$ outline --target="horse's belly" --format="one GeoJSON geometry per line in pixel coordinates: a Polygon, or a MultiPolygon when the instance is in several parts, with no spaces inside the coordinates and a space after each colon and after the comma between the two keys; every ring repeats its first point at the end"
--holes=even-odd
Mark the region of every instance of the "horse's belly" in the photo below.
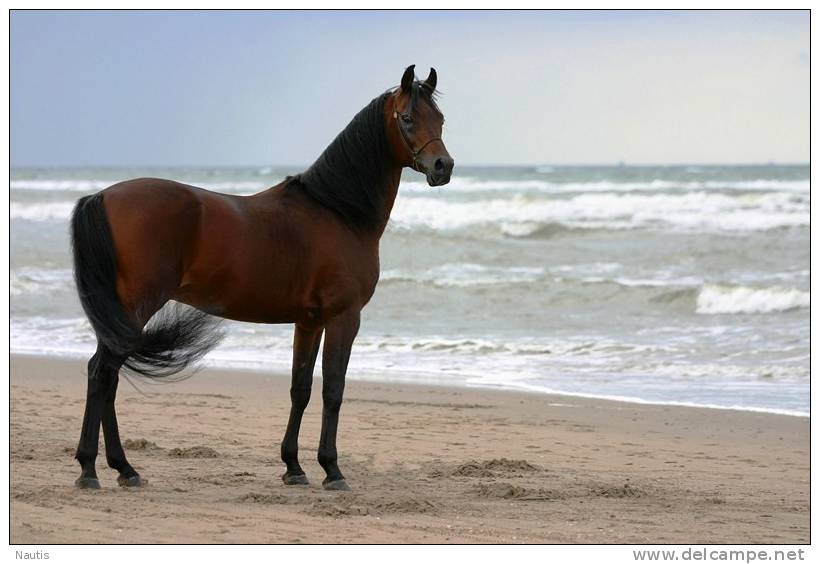
{"type": "Polygon", "coordinates": [[[174,299],[216,316],[238,321],[261,323],[294,323],[305,315],[298,310],[302,309],[288,305],[288,300],[282,296],[278,296],[250,291],[240,292],[229,288],[208,290],[192,285],[183,285],[175,294],[174,299]]]}

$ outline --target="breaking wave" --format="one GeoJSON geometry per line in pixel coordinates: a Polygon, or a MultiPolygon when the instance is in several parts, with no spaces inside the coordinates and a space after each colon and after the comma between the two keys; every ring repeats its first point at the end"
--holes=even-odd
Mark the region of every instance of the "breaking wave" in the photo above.
{"type": "MultiPolygon", "coordinates": [[[[558,182],[535,179],[523,180],[489,180],[471,177],[454,177],[448,185],[434,190],[444,193],[449,192],[470,193],[515,191],[553,193],[593,192],[630,192],[676,190],[722,190],[776,192],[781,191],[803,193],[809,193],[809,180],[773,180],[759,179],[755,180],[715,181],[675,181],[658,179],[639,182],[619,182],[607,180],[580,182],[558,182]]],[[[430,192],[431,188],[423,181],[410,180],[402,183],[401,192],[430,192]]]]}
{"type": "Polygon", "coordinates": [[[544,276],[545,272],[543,268],[535,267],[494,267],[469,263],[451,263],[420,271],[415,271],[404,269],[390,269],[382,272],[380,278],[381,283],[402,282],[408,282],[426,284],[443,287],[460,287],[526,283],[537,281],[544,276]]]}
{"type": "Polygon", "coordinates": [[[809,226],[809,196],[782,193],[735,196],[703,192],[694,192],[680,195],[586,194],[568,198],[532,198],[520,194],[513,197],[474,201],[451,201],[422,197],[405,197],[395,206],[392,218],[393,224],[398,229],[426,228],[440,231],[469,229],[479,227],[493,227],[512,237],[530,237],[560,225],[568,228],[605,229],[663,228],[688,231],[744,231],[767,230],[782,227],[809,226]]]}
{"type": "Polygon", "coordinates": [[[717,285],[706,284],[701,290],[697,298],[697,313],[704,314],[768,313],[786,311],[810,306],[810,292],[783,288],[756,288],[741,286],[717,285]]]}
{"type": "Polygon", "coordinates": [[[12,270],[10,274],[10,296],[19,296],[30,293],[41,293],[50,294],[69,289],[73,289],[73,277],[71,269],[53,269],[43,268],[26,267],[12,270]]]}
{"type": "Polygon", "coordinates": [[[63,221],[68,220],[76,202],[71,202],[54,202],[30,204],[15,202],[10,203],[9,212],[10,219],[26,220],[31,221],[63,221]]]}

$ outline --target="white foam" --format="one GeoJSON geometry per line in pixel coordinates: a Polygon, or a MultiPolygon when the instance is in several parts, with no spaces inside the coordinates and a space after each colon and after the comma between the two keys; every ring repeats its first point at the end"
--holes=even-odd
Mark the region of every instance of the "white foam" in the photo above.
{"type": "Polygon", "coordinates": [[[453,201],[423,197],[401,197],[393,209],[392,219],[394,226],[400,229],[423,227],[439,230],[456,230],[484,226],[494,226],[511,234],[529,235],[542,225],[556,223],[569,227],[618,229],[651,228],[671,228],[680,230],[741,231],[765,230],[790,226],[809,226],[809,197],[780,194],[761,194],[734,196],[703,192],[682,194],[584,194],[569,198],[528,197],[520,194],[511,197],[469,201],[453,201]]]}
{"type": "MultiPolygon", "coordinates": [[[[548,354],[563,357],[582,357],[588,363],[590,355],[605,357],[626,352],[647,353],[657,349],[634,343],[622,343],[600,338],[575,339],[524,338],[496,339],[475,337],[463,338],[435,334],[424,337],[367,335],[358,336],[354,344],[354,352],[361,355],[357,362],[370,358],[378,364],[386,358],[395,359],[411,353],[417,361],[427,357],[432,372],[438,372],[438,363],[447,357],[498,358],[523,357],[548,354]]],[[[84,317],[54,318],[36,317],[11,317],[11,352],[86,352],[92,349],[95,338],[89,323],[84,317]]],[[[272,358],[289,360],[292,349],[292,328],[284,325],[259,326],[229,322],[226,326],[226,338],[208,357],[212,363],[240,361],[251,364],[268,362],[272,358]]]]}
{"type": "Polygon", "coordinates": [[[406,269],[390,269],[382,272],[380,278],[382,282],[404,281],[430,284],[443,287],[463,287],[532,282],[542,277],[545,273],[544,269],[537,267],[494,267],[469,263],[450,263],[421,271],[414,271],[406,269]]]}
{"type": "Polygon", "coordinates": [[[502,222],[499,227],[502,234],[515,238],[521,238],[528,237],[534,234],[544,227],[540,222],[502,222]]]}
{"type": "Polygon", "coordinates": [[[102,190],[115,182],[103,180],[77,179],[66,180],[54,179],[33,179],[31,180],[10,180],[10,188],[13,190],[56,191],[83,192],[92,192],[102,190]]]}
{"type": "Polygon", "coordinates": [[[810,293],[796,289],[776,288],[758,288],[707,284],[701,290],[697,298],[697,313],[706,314],[768,313],[786,311],[810,306],[810,293]]]}
{"type": "Polygon", "coordinates": [[[567,353],[578,347],[576,343],[568,342],[547,341],[542,339],[535,339],[502,341],[476,338],[466,339],[454,338],[440,335],[426,338],[388,337],[372,337],[364,336],[356,341],[354,346],[356,351],[366,353],[383,352],[397,354],[419,352],[467,355],[503,354],[508,355],[539,355],[557,353],[567,353]]]}
{"type": "MultiPolygon", "coordinates": [[[[631,229],[636,228],[668,228],[690,231],[754,231],[809,224],[809,192],[716,193],[705,190],[692,192],[655,194],[611,191],[616,182],[578,183],[579,194],[550,195],[543,192],[555,192],[555,186],[538,180],[510,181],[465,179],[455,179],[445,190],[473,192],[489,191],[484,198],[467,201],[456,201],[430,195],[427,185],[407,181],[393,210],[392,224],[401,229],[424,227],[439,230],[454,230],[487,226],[513,237],[527,237],[548,224],[557,224],[572,228],[631,229]],[[498,196],[497,190],[507,190],[509,195],[498,196]]],[[[75,201],[51,202],[11,202],[9,218],[33,221],[56,221],[69,219],[75,201]]],[[[35,190],[55,189],[86,192],[105,187],[106,181],[24,181],[12,181],[12,187],[25,186],[35,190]]],[[[208,189],[239,194],[255,193],[267,187],[266,183],[241,181],[204,184],[208,189]]],[[[646,184],[654,189],[669,181],[654,181],[646,184]]]]}
{"type": "Polygon", "coordinates": [[[582,282],[593,283],[613,283],[621,286],[638,288],[645,287],[697,287],[702,283],[702,279],[696,277],[662,278],[634,278],[622,277],[610,278],[593,276],[579,278],[582,282]]]}
{"type": "Polygon", "coordinates": [[[66,220],[71,216],[75,203],[73,202],[56,202],[29,204],[25,204],[17,202],[11,202],[9,208],[9,213],[10,219],[19,219],[33,221],[62,221],[66,220]]]}
{"type": "Polygon", "coordinates": [[[71,287],[72,279],[72,271],[69,269],[50,269],[31,267],[25,267],[12,270],[10,274],[10,296],[18,296],[30,293],[54,293],[59,291],[63,291],[71,287]]]}
{"type": "MultiPolygon", "coordinates": [[[[380,283],[403,282],[434,285],[440,287],[466,287],[496,285],[526,284],[544,280],[548,271],[540,267],[498,267],[469,263],[449,263],[424,270],[398,269],[389,269],[381,272],[380,283]]],[[[556,266],[549,269],[549,273],[556,275],[554,281],[575,280],[587,283],[609,283],[627,287],[699,287],[703,282],[702,278],[691,276],[675,276],[672,272],[662,271],[654,272],[651,277],[637,278],[611,275],[623,269],[622,265],[615,263],[584,263],[586,264],[556,266]]]]}
{"type": "MultiPolygon", "coordinates": [[[[809,193],[811,183],[807,180],[770,180],[764,179],[728,181],[676,181],[656,179],[638,182],[621,182],[606,180],[583,182],[559,182],[534,179],[523,180],[503,179],[490,180],[473,177],[454,176],[447,185],[434,189],[437,191],[466,193],[500,191],[533,191],[549,193],[595,192],[632,192],[668,190],[690,191],[695,190],[724,190],[809,193]]],[[[400,190],[404,192],[430,192],[431,188],[424,181],[413,179],[402,183],[400,190]]]]}
{"type": "MultiPolygon", "coordinates": [[[[783,191],[802,192],[808,194],[810,191],[810,180],[783,180],[757,179],[759,180],[735,181],[708,181],[701,183],[703,188],[724,189],[756,190],[767,191],[783,191]]],[[[689,183],[691,188],[695,186],[699,183],[689,183]]]]}
{"type": "Polygon", "coordinates": [[[453,177],[447,185],[440,187],[431,187],[424,181],[415,179],[401,182],[399,193],[417,194],[422,193],[432,194],[452,192],[465,193],[475,193],[499,191],[504,192],[539,191],[555,191],[555,184],[539,180],[484,180],[467,177],[453,177]]]}
{"type": "Polygon", "coordinates": [[[94,334],[86,318],[50,318],[37,316],[21,318],[12,317],[10,321],[10,353],[38,354],[43,355],[54,354],[64,356],[77,356],[87,353],[93,353],[95,346],[94,334]]]}
{"type": "MultiPolygon", "coordinates": [[[[507,190],[514,191],[528,190],[550,192],[620,192],[676,189],[689,190],[715,189],[730,190],[809,192],[810,180],[792,180],[762,179],[719,181],[681,181],[657,179],[642,181],[626,181],[600,180],[584,182],[565,182],[536,179],[519,180],[513,179],[483,179],[479,177],[454,175],[448,185],[436,189],[443,191],[472,192],[507,190]]],[[[10,181],[10,189],[15,190],[85,192],[89,193],[104,189],[127,178],[96,179],[15,179],[10,181]]],[[[202,182],[180,178],[178,180],[217,191],[238,192],[255,192],[269,187],[269,183],[256,181],[216,182],[202,182]]],[[[420,176],[413,176],[402,184],[402,191],[430,191],[431,189],[420,176]]],[[[554,172],[552,166],[536,167],[536,173],[548,174],[554,172]]],[[[256,171],[257,176],[266,176],[275,171],[269,166],[256,171]]]]}
{"type": "MultiPolygon", "coordinates": [[[[358,379],[514,389],[644,403],[701,406],[804,415],[802,411],[783,409],[801,405],[795,399],[808,382],[807,358],[804,365],[751,367],[747,364],[680,362],[671,365],[665,360],[686,350],[686,344],[662,345],[620,341],[591,336],[568,339],[542,337],[516,338],[459,338],[448,335],[412,336],[385,336],[364,334],[355,341],[349,373],[350,379],[358,379]],[[785,393],[785,401],[762,396],[775,380],[785,393]],[[696,382],[716,382],[714,386],[692,387],[696,382]]],[[[291,328],[282,326],[272,328],[230,323],[227,340],[204,358],[207,365],[262,370],[287,370],[291,360],[291,328]]],[[[90,357],[95,347],[94,333],[84,318],[11,318],[10,349],[12,353],[77,357],[90,357]]]]}

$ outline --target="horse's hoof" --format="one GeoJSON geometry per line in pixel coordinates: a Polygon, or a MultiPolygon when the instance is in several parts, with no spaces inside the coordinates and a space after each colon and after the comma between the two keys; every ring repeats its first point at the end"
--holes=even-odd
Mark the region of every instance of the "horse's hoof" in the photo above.
{"type": "Polygon", "coordinates": [[[305,474],[297,474],[293,475],[286,473],[281,477],[285,485],[309,485],[309,482],[305,474]]]}
{"type": "Polygon", "coordinates": [[[325,480],[323,483],[323,487],[325,490],[340,491],[349,491],[350,488],[344,479],[337,479],[331,481],[325,480]]]}
{"type": "Polygon", "coordinates": [[[120,487],[140,487],[146,485],[148,480],[144,480],[137,474],[128,477],[121,475],[118,477],[117,482],[120,487]]]}
{"type": "Polygon", "coordinates": [[[75,482],[75,487],[82,489],[99,489],[101,488],[99,480],[96,478],[80,476],[75,482]]]}

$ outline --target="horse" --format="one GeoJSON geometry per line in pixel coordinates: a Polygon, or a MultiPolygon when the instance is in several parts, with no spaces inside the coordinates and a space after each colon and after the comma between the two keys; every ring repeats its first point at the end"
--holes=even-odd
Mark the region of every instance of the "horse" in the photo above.
{"type": "Polygon", "coordinates": [[[119,435],[115,404],[120,371],[158,381],[174,380],[218,343],[220,318],[256,323],[294,324],[290,414],[280,450],[286,470],[281,479],[287,485],[309,484],[298,458],[298,436],[303,413],[310,399],[314,367],[321,341],[324,337],[322,361],[322,423],[317,459],[326,474],[322,486],[329,491],[350,489],[337,463],[336,435],[351,348],[359,330],[361,311],[373,295],[379,278],[379,242],[389,220],[405,166],[424,174],[430,187],[448,184],[455,163],[441,139],[444,117],[436,102],[437,73],[432,67],[426,80],[417,80],[413,64],[405,69],[399,86],[386,90],[359,111],[309,168],[260,193],[244,196],[223,194],[165,179],[141,178],[121,182],[78,200],[71,218],[74,277],[81,304],[95,334],[98,345],[87,366],[87,395],[80,439],[75,457],[82,469],[76,487],[100,489],[95,465],[102,426],[107,465],[119,473],[117,483],[124,487],[138,487],[146,483],[127,460],[119,435]]]}

